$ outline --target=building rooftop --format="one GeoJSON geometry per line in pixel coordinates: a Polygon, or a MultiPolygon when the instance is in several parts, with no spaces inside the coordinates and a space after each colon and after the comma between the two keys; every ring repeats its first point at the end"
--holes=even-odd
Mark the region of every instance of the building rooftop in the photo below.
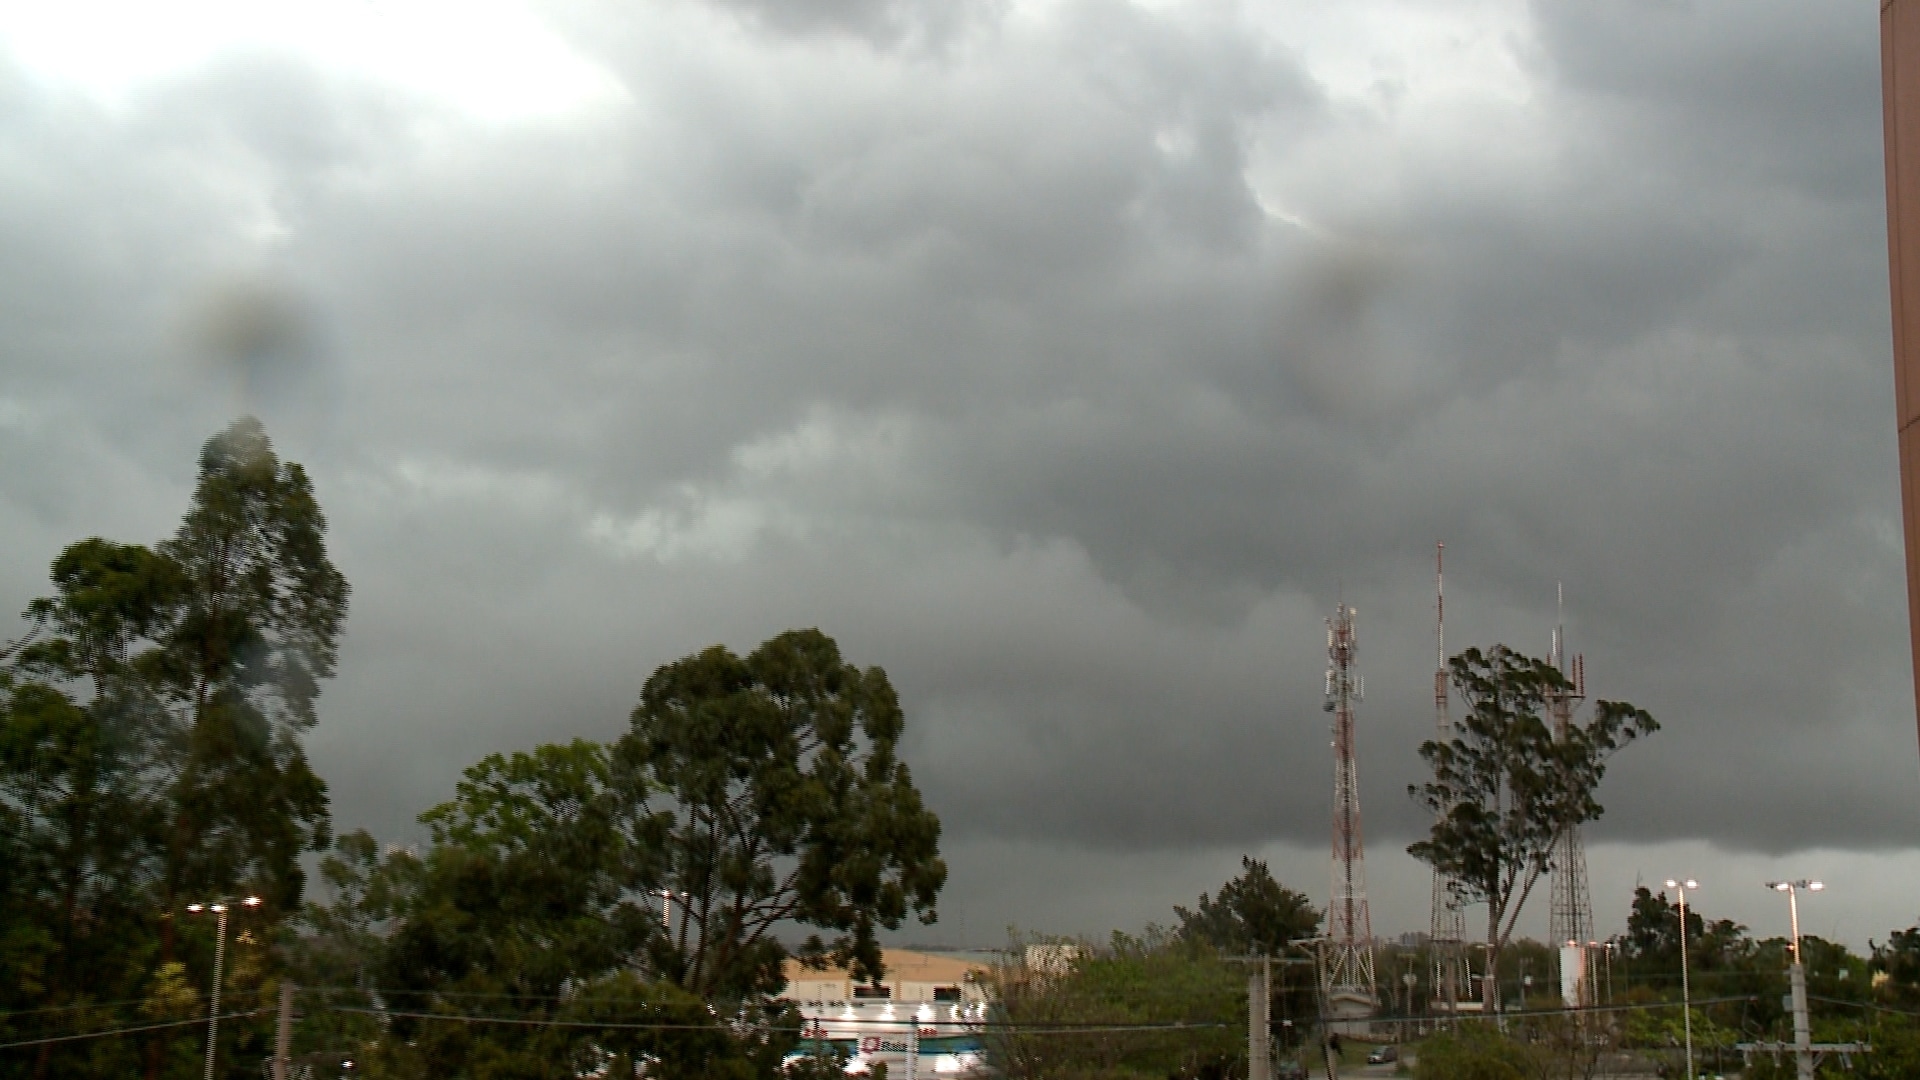
{"type": "MultiPolygon", "coordinates": [[[[887,985],[906,983],[960,984],[981,977],[991,968],[985,962],[901,949],[882,949],[885,972],[882,982],[887,985]]],[[[822,970],[807,967],[796,959],[788,958],[783,973],[788,983],[850,980],[850,974],[845,967],[832,967],[822,970]]]]}

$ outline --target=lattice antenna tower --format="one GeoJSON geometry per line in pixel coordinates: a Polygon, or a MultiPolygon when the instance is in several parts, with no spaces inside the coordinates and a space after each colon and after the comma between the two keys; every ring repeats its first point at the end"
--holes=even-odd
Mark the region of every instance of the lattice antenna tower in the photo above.
{"type": "Polygon", "coordinates": [[[1323,970],[1324,987],[1330,996],[1363,996],[1369,1002],[1377,1002],[1373,945],[1365,881],[1363,839],[1357,775],[1354,706],[1363,699],[1364,685],[1356,673],[1355,611],[1342,602],[1327,622],[1329,665],[1327,669],[1324,710],[1333,714],[1332,741],[1335,757],[1332,832],[1332,892],[1328,916],[1327,964],[1323,970]]]}
{"type": "MultiPolygon", "coordinates": [[[[1457,1010],[1466,978],[1465,917],[1452,877],[1437,870],[1433,873],[1429,949],[1431,963],[1429,1001],[1451,1014],[1457,1010]]],[[[1436,543],[1436,668],[1434,673],[1435,739],[1444,742],[1452,738],[1454,731],[1450,718],[1450,693],[1444,633],[1444,543],[1436,543]]]]}
{"type": "MultiPolygon", "coordinates": [[[[1593,973],[1584,951],[1594,939],[1594,925],[1581,831],[1576,824],[1565,829],[1556,844],[1552,860],[1550,935],[1557,948],[1568,948],[1575,951],[1578,971],[1560,973],[1563,994],[1570,990],[1569,1008],[1595,1004],[1593,973]]],[[[1556,738],[1566,738],[1577,709],[1586,698],[1583,655],[1567,656],[1564,629],[1564,589],[1557,583],[1557,620],[1551,643],[1551,661],[1569,685],[1551,695],[1548,704],[1556,738]]],[[[1569,963],[1569,953],[1560,952],[1563,967],[1569,963]]]]}

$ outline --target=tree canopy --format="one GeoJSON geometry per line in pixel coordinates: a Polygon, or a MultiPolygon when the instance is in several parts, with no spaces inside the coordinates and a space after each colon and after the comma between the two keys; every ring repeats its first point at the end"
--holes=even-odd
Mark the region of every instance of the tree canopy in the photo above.
{"type": "Polygon", "coordinates": [[[896,750],[906,720],[884,671],[846,664],[832,639],[815,629],[784,632],[742,658],[718,645],[658,669],[647,681],[627,732],[612,749],[614,771],[632,809],[636,838],[659,858],[659,885],[672,893],[681,917],[674,935],[654,957],[660,971],[694,994],[735,998],[777,990],[787,949],[775,932],[784,925],[815,930],[798,949],[812,963],[848,963],[856,978],[877,978],[883,971],[876,930],[897,928],[910,913],[931,924],[947,870],[939,855],[940,821],[925,806],[896,750]]]}
{"type": "Polygon", "coordinates": [[[798,1023],[766,998],[781,988],[792,939],[813,930],[797,951],[809,958],[846,958],[864,976],[881,974],[876,932],[916,912],[929,921],[945,869],[938,856],[939,827],[894,751],[906,721],[883,671],[848,666],[826,634],[807,629],[779,635],[742,659],[717,646],[658,669],[648,680],[629,732],[609,745],[580,740],[487,757],[466,770],[451,799],[421,815],[433,842],[418,861],[377,860],[360,840],[325,868],[339,898],[313,925],[343,947],[315,950],[320,960],[364,949],[377,957],[378,993],[393,1009],[393,1026],[373,1059],[402,1076],[437,1069],[477,1077],[571,1077],[615,1058],[650,1060],[649,1076],[763,1075],[797,1039],[798,1023]],[[436,1020],[474,1015],[479,1005],[511,1025],[436,1020]],[[668,1025],[648,1032],[621,1025],[637,1018],[668,1025]]]}
{"type": "MultiPolygon", "coordinates": [[[[1597,700],[1584,723],[1574,722],[1558,734],[1549,723],[1549,706],[1574,688],[1553,665],[1498,645],[1484,653],[1474,647],[1449,661],[1450,681],[1468,706],[1450,738],[1425,741],[1419,749],[1433,776],[1427,783],[1410,786],[1409,794],[1436,817],[1427,838],[1409,846],[1409,852],[1451,879],[1461,902],[1487,905],[1487,946],[1496,963],[1535,884],[1550,868],[1555,841],[1569,829],[1598,819],[1604,811],[1595,794],[1612,755],[1628,743],[1659,730],[1651,714],[1624,702],[1597,700]]],[[[1494,1006],[1496,989],[1489,983],[1485,1004],[1494,1006]]]]}
{"type": "MultiPolygon", "coordinates": [[[[266,948],[266,926],[299,909],[304,887],[303,854],[325,847],[331,829],[326,787],[307,762],[302,736],[315,724],[321,683],[334,672],[348,586],[326,554],[324,517],[302,467],[278,459],[258,422],[244,418],[206,441],[195,488],[176,535],[154,547],[89,537],[62,550],[50,566],[51,593],[27,605],[28,635],[0,652],[0,858],[8,868],[0,894],[9,929],[0,942],[0,1012],[86,1018],[96,1002],[137,1002],[142,1019],[169,1018],[190,1005],[213,948],[213,927],[185,916],[187,903],[259,894],[268,907],[234,935],[229,993],[263,985],[275,963],[266,948]]],[[[169,1069],[181,1032],[148,1036],[142,1064],[129,1064],[135,1042],[39,1049],[36,1075],[90,1068],[113,1075],[169,1069]]],[[[253,1036],[237,1024],[222,1039],[240,1043],[253,1036]]],[[[124,1014],[100,1005],[99,1023],[124,1014]]]]}
{"type": "Polygon", "coordinates": [[[1243,874],[1221,885],[1215,899],[1202,892],[1193,910],[1178,906],[1174,908],[1182,937],[1202,942],[1225,954],[1283,955],[1289,942],[1316,935],[1322,917],[1310,898],[1277,882],[1264,861],[1242,856],[1243,874]]]}

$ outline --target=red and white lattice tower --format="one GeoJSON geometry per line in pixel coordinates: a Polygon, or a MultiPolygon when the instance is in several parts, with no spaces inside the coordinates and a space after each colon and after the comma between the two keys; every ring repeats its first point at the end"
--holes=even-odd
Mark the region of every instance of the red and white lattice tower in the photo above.
{"type": "MultiPolygon", "coordinates": [[[[1451,877],[1437,870],[1433,873],[1429,946],[1431,961],[1429,999],[1433,1011],[1455,1012],[1467,987],[1465,916],[1451,877]]],[[[1455,735],[1449,712],[1450,699],[1448,671],[1444,640],[1443,544],[1436,543],[1436,667],[1434,675],[1435,711],[1435,740],[1445,743],[1455,735]]]]}
{"type": "Polygon", "coordinates": [[[1332,892],[1328,915],[1327,963],[1323,969],[1324,988],[1330,1000],[1346,999],[1356,1004],[1377,1002],[1373,945],[1365,885],[1363,839],[1357,775],[1354,707],[1363,697],[1363,686],[1355,671],[1355,611],[1342,602],[1327,622],[1329,664],[1326,677],[1325,710],[1333,714],[1332,741],[1335,757],[1332,832],[1332,892]]]}
{"type": "MultiPolygon", "coordinates": [[[[1580,826],[1571,824],[1556,841],[1551,863],[1550,937],[1559,955],[1561,992],[1566,1007],[1573,1008],[1595,1005],[1595,985],[1589,952],[1594,941],[1594,923],[1580,826]]],[[[1585,698],[1584,657],[1566,657],[1563,616],[1557,623],[1552,640],[1551,661],[1569,684],[1549,697],[1548,704],[1556,739],[1566,738],[1575,712],[1585,698]]],[[[1557,603],[1563,610],[1563,593],[1557,588],[1557,603]]]]}

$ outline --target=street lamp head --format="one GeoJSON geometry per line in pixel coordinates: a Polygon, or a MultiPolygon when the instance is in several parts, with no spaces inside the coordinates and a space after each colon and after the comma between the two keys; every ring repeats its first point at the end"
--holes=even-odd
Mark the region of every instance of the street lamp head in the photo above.
{"type": "Polygon", "coordinates": [[[1665,883],[1668,888],[1676,888],[1697,889],[1698,885],[1697,881],[1690,879],[1680,880],[1668,879],[1665,883]]]}
{"type": "Polygon", "coordinates": [[[1817,881],[1812,881],[1807,883],[1807,888],[1811,891],[1822,891],[1825,887],[1823,882],[1817,881]]]}
{"type": "Polygon", "coordinates": [[[244,899],[243,903],[249,907],[259,907],[263,902],[262,898],[255,896],[249,896],[244,899]]]}
{"type": "Polygon", "coordinates": [[[1791,891],[1793,887],[1791,883],[1783,881],[1767,882],[1767,887],[1778,892],[1787,892],[1791,891]]]}
{"type": "Polygon", "coordinates": [[[186,910],[191,913],[198,913],[205,910],[205,905],[199,903],[195,903],[187,906],[186,910]]]}
{"type": "Polygon", "coordinates": [[[217,914],[224,914],[227,910],[227,906],[223,904],[214,904],[209,907],[210,911],[217,914]]]}

